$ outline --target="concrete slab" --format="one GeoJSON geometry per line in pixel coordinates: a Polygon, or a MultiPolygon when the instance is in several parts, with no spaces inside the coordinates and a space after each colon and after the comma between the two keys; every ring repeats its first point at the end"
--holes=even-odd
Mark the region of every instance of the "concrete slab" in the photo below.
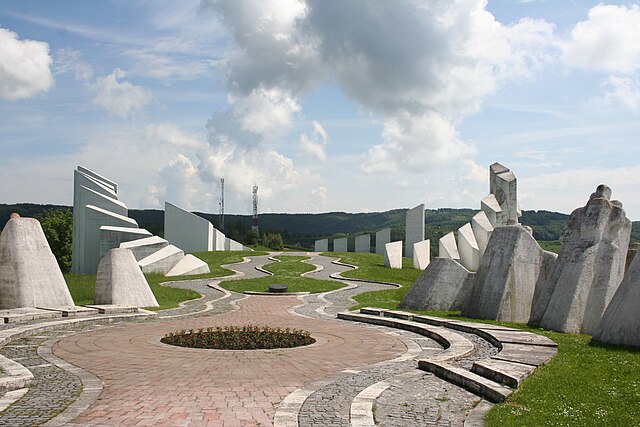
{"type": "Polygon", "coordinates": [[[425,204],[421,204],[409,210],[406,215],[405,228],[405,257],[413,258],[413,244],[424,240],[425,236],[425,204]]]}
{"type": "Polygon", "coordinates": [[[370,253],[371,251],[371,235],[369,234],[363,234],[365,235],[360,235],[355,237],[355,252],[358,253],[370,253]]]}
{"type": "Polygon", "coordinates": [[[170,271],[166,273],[166,276],[169,277],[187,275],[206,274],[210,272],[208,264],[200,259],[194,256],[195,255],[188,254],[177,263],[170,271]]]}
{"type": "Polygon", "coordinates": [[[439,239],[439,250],[438,257],[452,259],[458,261],[460,260],[460,256],[456,242],[456,240],[453,232],[451,232],[439,239]]]}
{"type": "Polygon", "coordinates": [[[139,261],[138,264],[142,270],[143,273],[158,273],[165,274],[171,270],[184,256],[184,252],[179,248],[172,245],[169,245],[139,261]]]}
{"type": "Polygon", "coordinates": [[[320,239],[315,241],[314,246],[314,251],[317,252],[328,252],[328,239],[320,239]]]}
{"type": "Polygon", "coordinates": [[[501,351],[496,355],[492,357],[492,359],[501,360],[530,365],[536,367],[538,367],[546,363],[556,355],[557,349],[553,347],[545,346],[539,346],[519,344],[514,344],[504,343],[501,351]]]}
{"type": "Polygon", "coordinates": [[[174,204],[165,201],[164,210],[164,237],[169,243],[181,248],[186,253],[213,251],[213,241],[214,227],[209,221],[174,204]]]}
{"type": "Polygon", "coordinates": [[[3,319],[3,323],[14,323],[42,319],[48,319],[62,317],[61,313],[49,311],[50,310],[43,310],[31,307],[25,307],[23,308],[6,309],[0,310],[0,319],[3,319]]]}
{"type": "Polygon", "coordinates": [[[40,306],[42,307],[36,307],[43,310],[47,310],[60,313],[62,314],[62,317],[74,317],[99,314],[98,310],[93,308],[78,306],[40,306]]]}
{"type": "Polygon", "coordinates": [[[525,331],[512,331],[483,328],[478,329],[484,332],[491,335],[502,343],[521,344],[541,346],[555,347],[559,346],[554,341],[544,336],[525,331]]]}
{"type": "Polygon", "coordinates": [[[386,228],[376,232],[376,237],[375,235],[376,243],[376,253],[384,256],[385,248],[384,250],[386,244],[391,242],[391,228],[386,228]]]}
{"type": "Polygon", "coordinates": [[[475,271],[478,269],[480,262],[480,254],[478,245],[470,223],[467,223],[458,229],[458,234],[457,245],[460,258],[460,262],[468,271],[475,271]]]}
{"type": "Polygon", "coordinates": [[[396,241],[398,242],[387,243],[385,246],[384,263],[385,267],[396,269],[402,269],[402,241],[396,241]]]}
{"type": "Polygon", "coordinates": [[[169,244],[167,240],[157,236],[153,236],[129,242],[124,242],[120,244],[120,248],[130,249],[137,261],[139,261],[152,254],[168,246],[169,244]]]}
{"type": "Polygon", "coordinates": [[[138,307],[125,305],[115,304],[95,304],[91,305],[87,305],[86,307],[98,310],[98,314],[114,314],[131,313],[135,313],[139,312],[138,307]]]}
{"type": "Polygon", "coordinates": [[[338,238],[333,240],[333,252],[347,252],[347,237],[342,237],[344,238],[338,238]]]}
{"type": "Polygon", "coordinates": [[[430,253],[430,239],[419,242],[414,243],[413,258],[413,265],[415,269],[421,270],[425,270],[429,264],[431,258],[430,253]]]}
{"type": "Polygon", "coordinates": [[[518,388],[522,382],[537,368],[529,365],[493,359],[483,359],[473,363],[471,371],[481,376],[489,379],[497,383],[504,384],[512,388],[518,388]]]}

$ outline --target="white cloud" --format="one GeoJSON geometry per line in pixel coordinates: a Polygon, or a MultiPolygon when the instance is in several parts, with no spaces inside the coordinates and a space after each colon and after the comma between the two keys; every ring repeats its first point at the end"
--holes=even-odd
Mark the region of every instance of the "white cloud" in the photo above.
{"type": "Polygon", "coordinates": [[[237,97],[230,95],[230,103],[234,113],[243,129],[257,135],[266,138],[274,138],[286,134],[291,127],[296,112],[300,111],[300,105],[285,91],[275,87],[267,89],[260,87],[251,91],[247,96],[237,97]]]}
{"type": "Polygon", "coordinates": [[[637,72],[640,67],[640,6],[636,4],[628,6],[622,5],[618,6],[600,4],[589,10],[588,19],[578,23],[572,28],[570,38],[561,45],[565,59],[570,65],[617,74],[631,74],[637,72]]]}
{"type": "Polygon", "coordinates": [[[17,34],[6,29],[0,28],[0,99],[15,100],[29,98],[48,91],[52,87],[54,80],[51,71],[52,60],[49,54],[49,46],[45,42],[30,40],[19,40],[17,34]]]}
{"type": "Polygon", "coordinates": [[[54,59],[53,63],[54,67],[54,73],[57,75],[69,73],[73,73],[75,81],[88,82],[93,78],[93,67],[88,63],[82,59],[82,55],[80,51],[70,48],[63,48],[55,51],[54,59]]]}
{"type": "Polygon", "coordinates": [[[141,112],[145,105],[151,101],[152,97],[151,91],[141,86],[135,85],[128,81],[119,81],[127,75],[123,70],[116,68],[111,74],[98,78],[91,86],[93,90],[96,94],[92,103],[104,108],[111,115],[122,118],[141,112]]]}
{"type": "Polygon", "coordinates": [[[151,124],[146,126],[145,129],[146,136],[148,140],[161,144],[168,144],[169,146],[181,148],[189,148],[193,149],[201,147],[206,144],[206,143],[200,135],[186,133],[175,124],[167,123],[163,123],[161,124],[151,124]]]}
{"type": "Polygon", "coordinates": [[[595,106],[601,106],[608,107],[614,105],[620,105],[636,113],[640,112],[640,75],[635,77],[623,76],[609,76],[602,85],[604,89],[604,95],[593,100],[592,103],[595,106]]]}
{"type": "Polygon", "coordinates": [[[326,160],[327,155],[326,152],[326,146],[329,140],[329,135],[322,125],[317,121],[312,121],[312,131],[310,132],[301,134],[299,140],[299,147],[302,152],[307,155],[318,160],[322,161],[326,160]]]}

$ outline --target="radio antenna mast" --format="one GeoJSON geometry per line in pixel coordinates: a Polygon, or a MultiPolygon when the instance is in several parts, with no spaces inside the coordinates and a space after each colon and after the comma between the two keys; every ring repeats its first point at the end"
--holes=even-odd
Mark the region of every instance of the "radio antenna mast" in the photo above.
{"type": "Polygon", "coordinates": [[[254,184],[253,189],[253,198],[252,196],[253,204],[253,214],[251,226],[251,231],[255,231],[256,235],[259,235],[258,218],[258,186],[254,184]]]}
{"type": "Polygon", "coordinates": [[[224,233],[224,227],[225,229],[224,220],[224,178],[221,178],[221,195],[219,204],[220,206],[220,212],[219,219],[220,227],[220,231],[224,233]]]}

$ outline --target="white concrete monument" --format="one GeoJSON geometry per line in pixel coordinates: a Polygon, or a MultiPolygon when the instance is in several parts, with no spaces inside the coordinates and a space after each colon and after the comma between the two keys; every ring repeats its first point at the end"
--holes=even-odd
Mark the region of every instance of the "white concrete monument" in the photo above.
{"type": "Polygon", "coordinates": [[[425,204],[421,204],[409,210],[406,215],[405,230],[405,256],[409,258],[413,258],[413,244],[424,240],[425,234],[425,204]]]}
{"type": "Polygon", "coordinates": [[[203,218],[179,207],[174,204],[165,201],[164,212],[164,237],[169,243],[178,247],[187,253],[214,251],[214,227],[210,222],[203,218]]]}
{"type": "Polygon", "coordinates": [[[316,240],[314,244],[314,251],[317,252],[328,252],[328,239],[319,239],[321,240],[316,240]]]}
{"type": "Polygon", "coordinates": [[[170,271],[166,273],[166,276],[169,277],[187,275],[206,274],[210,272],[208,264],[195,256],[190,254],[186,254],[176,265],[172,267],[170,271]]]}
{"type": "Polygon", "coordinates": [[[387,243],[385,246],[384,263],[385,267],[396,269],[402,269],[402,249],[403,241],[397,241],[395,242],[387,243]]]}
{"type": "Polygon", "coordinates": [[[338,238],[333,240],[333,252],[347,252],[347,237],[342,237],[344,238],[338,238]]]}
{"type": "Polygon", "coordinates": [[[497,200],[493,194],[488,194],[485,198],[481,200],[481,211],[484,212],[491,226],[495,228],[498,224],[498,216],[502,214],[502,210],[497,200]]]}
{"type": "Polygon", "coordinates": [[[518,223],[518,219],[520,215],[517,193],[517,181],[515,175],[509,169],[498,163],[495,163],[490,166],[490,193],[494,195],[502,211],[497,214],[497,225],[513,225],[518,223]]]}
{"type": "Polygon", "coordinates": [[[137,262],[143,273],[159,273],[164,275],[167,273],[185,256],[183,251],[179,248],[173,245],[169,245],[137,262]]]}
{"type": "Polygon", "coordinates": [[[147,238],[153,235],[145,229],[127,227],[105,226],[100,226],[100,247],[99,258],[102,258],[110,249],[117,248],[123,243],[147,238]]]}
{"type": "Polygon", "coordinates": [[[376,232],[376,237],[375,235],[376,243],[376,254],[384,255],[385,251],[385,245],[391,242],[391,228],[386,228],[376,232]]]}
{"type": "Polygon", "coordinates": [[[472,227],[470,223],[467,223],[458,229],[458,239],[457,239],[460,262],[467,270],[474,271],[478,269],[480,262],[480,252],[472,227]]]}
{"type": "Polygon", "coordinates": [[[143,307],[158,307],[158,303],[138,265],[132,252],[128,249],[117,248],[109,250],[99,263],[97,272],[94,303],[98,305],[109,304],[143,307]]]}
{"type": "Polygon", "coordinates": [[[428,239],[420,242],[414,243],[413,258],[413,265],[415,269],[424,270],[426,269],[430,262],[430,240],[428,239]]]}
{"type": "Polygon", "coordinates": [[[132,241],[124,242],[120,244],[120,248],[125,248],[131,250],[136,260],[139,261],[152,254],[168,246],[169,244],[166,240],[158,236],[152,236],[150,237],[144,238],[132,241]]]}
{"type": "Polygon", "coordinates": [[[60,269],[47,241],[41,226],[37,220],[32,218],[21,218],[15,214],[6,224],[0,236],[0,308],[7,309],[15,308],[71,306],[75,305],[60,269]]]}
{"type": "Polygon", "coordinates": [[[358,253],[370,253],[371,249],[371,238],[370,234],[363,234],[365,235],[356,236],[355,239],[355,252],[358,253]]]}
{"type": "Polygon", "coordinates": [[[481,259],[485,251],[492,232],[494,228],[491,224],[484,211],[479,211],[472,219],[471,224],[474,235],[478,246],[480,259],[481,259]]]}
{"type": "Polygon", "coordinates": [[[234,240],[227,237],[225,239],[225,251],[243,251],[244,249],[243,245],[240,243],[234,240]]]}
{"type": "Polygon", "coordinates": [[[460,257],[457,246],[455,237],[453,232],[451,232],[439,239],[439,258],[447,258],[459,261],[460,257]]]}

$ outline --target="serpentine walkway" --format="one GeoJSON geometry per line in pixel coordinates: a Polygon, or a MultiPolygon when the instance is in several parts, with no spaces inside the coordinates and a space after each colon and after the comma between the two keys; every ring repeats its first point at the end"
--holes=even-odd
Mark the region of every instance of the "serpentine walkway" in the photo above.
{"type": "MultiPolygon", "coordinates": [[[[267,256],[257,256],[231,267],[237,274],[224,278],[173,282],[169,286],[193,289],[204,296],[178,308],[159,312],[154,320],[122,316],[99,321],[89,317],[65,321],[63,327],[47,327],[49,321],[30,321],[21,326],[34,330],[0,348],[0,354],[32,371],[34,378],[29,387],[7,392],[0,400],[0,426],[55,425],[251,426],[255,425],[302,426],[329,426],[372,425],[375,402],[375,424],[385,426],[460,425],[477,417],[479,397],[417,368],[417,360],[435,356],[446,351],[436,341],[414,333],[336,319],[336,314],[355,304],[352,297],[358,293],[389,288],[390,284],[380,284],[340,279],[339,274],[349,269],[315,253],[290,253],[312,257],[307,262],[317,267],[307,277],[344,281],[346,288],[318,295],[292,296],[249,296],[228,292],[216,285],[224,280],[265,276],[255,268],[271,262],[267,256]],[[162,344],[159,338],[170,332],[227,324],[239,325],[249,323],[309,330],[317,341],[314,345],[294,349],[230,351],[179,348],[162,344]]],[[[463,366],[496,353],[497,349],[479,336],[458,332],[474,344],[474,351],[457,363],[463,366]]],[[[14,326],[0,324],[0,332],[11,331],[14,326]]]]}

